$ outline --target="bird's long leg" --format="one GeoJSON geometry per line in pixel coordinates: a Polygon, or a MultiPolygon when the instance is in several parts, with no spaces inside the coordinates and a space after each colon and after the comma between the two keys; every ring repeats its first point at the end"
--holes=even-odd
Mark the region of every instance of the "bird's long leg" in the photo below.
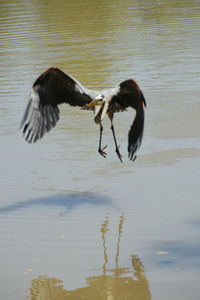
{"type": "Polygon", "coordinates": [[[122,156],[119,150],[119,145],[118,147],[117,142],[114,128],[113,121],[113,114],[109,114],[109,117],[111,121],[111,129],[112,131],[115,144],[115,148],[116,146],[115,150],[117,154],[117,155],[121,162],[123,162],[122,160],[122,156]]]}
{"type": "Polygon", "coordinates": [[[113,135],[114,140],[116,149],[115,150],[117,154],[117,155],[121,162],[124,162],[122,160],[122,156],[119,150],[119,146],[117,144],[115,132],[113,123],[111,123],[111,128],[113,135]]]}
{"type": "Polygon", "coordinates": [[[99,143],[99,147],[98,151],[100,154],[101,155],[106,158],[107,153],[104,151],[107,146],[107,145],[102,148],[101,147],[102,138],[103,128],[102,124],[100,122],[100,130],[99,143]]]}

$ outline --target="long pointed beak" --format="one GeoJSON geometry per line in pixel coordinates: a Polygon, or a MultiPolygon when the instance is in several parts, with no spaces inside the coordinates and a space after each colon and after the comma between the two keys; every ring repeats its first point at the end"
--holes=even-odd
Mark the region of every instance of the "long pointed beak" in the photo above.
{"type": "Polygon", "coordinates": [[[86,105],[89,107],[94,106],[99,104],[99,100],[95,100],[97,99],[94,100],[88,104],[86,105]]]}

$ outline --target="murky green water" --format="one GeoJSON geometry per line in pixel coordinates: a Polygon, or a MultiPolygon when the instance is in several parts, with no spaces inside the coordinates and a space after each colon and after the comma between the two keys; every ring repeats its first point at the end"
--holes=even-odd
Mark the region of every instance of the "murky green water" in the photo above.
{"type": "Polygon", "coordinates": [[[18,1],[0,0],[1,45],[0,50],[1,69],[0,132],[0,168],[1,172],[0,189],[0,295],[1,300],[24,299],[89,299],[111,300],[136,299],[177,300],[200,299],[200,239],[199,230],[200,222],[199,187],[200,169],[200,128],[199,124],[200,108],[200,62],[199,51],[200,1],[180,1],[106,1],[47,1],[42,0],[18,1]],[[109,122],[105,120],[104,144],[108,144],[108,159],[101,158],[97,152],[99,128],[93,123],[93,115],[89,112],[65,106],[61,107],[61,118],[57,127],[35,145],[26,144],[18,131],[19,125],[28,97],[31,84],[41,72],[51,65],[56,65],[76,78],[90,88],[104,88],[113,86],[122,80],[132,77],[138,81],[144,92],[148,105],[147,109],[144,140],[137,160],[133,164],[127,160],[127,132],[133,117],[133,111],[116,115],[115,122],[117,135],[124,161],[122,165],[116,157],[109,122]]]}

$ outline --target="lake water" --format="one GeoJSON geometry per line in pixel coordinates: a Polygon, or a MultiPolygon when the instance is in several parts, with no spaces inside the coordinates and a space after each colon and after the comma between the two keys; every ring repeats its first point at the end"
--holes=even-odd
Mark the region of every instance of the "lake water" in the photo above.
{"type": "Polygon", "coordinates": [[[0,246],[0,300],[23,299],[45,300],[78,299],[121,300],[126,299],[184,300],[200,298],[200,102],[200,30],[200,2],[196,0],[157,0],[74,1],[20,0],[13,1],[1,0],[0,7],[1,44],[0,51],[1,70],[0,113],[0,246]],[[61,117],[57,126],[38,143],[30,145],[23,140],[18,129],[27,101],[30,89],[34,81],[50,65],[57,66],[76,78],[89,88],[97,89],[111,87],[125,79],[135,78],[143,90],[147,103],[145,130],[143,142],[137,160],[133,163],[127,159],[127,133],[134,116],[133,111],[116,114],[115,120],[116,132],[124,162],[121,164],[115,153],[109,121],[105,119],[103,143],[108,144],[106,160],[97,153],[99,129],[94,122],[92,113],[64,105],[60,107],[61,117]]]}

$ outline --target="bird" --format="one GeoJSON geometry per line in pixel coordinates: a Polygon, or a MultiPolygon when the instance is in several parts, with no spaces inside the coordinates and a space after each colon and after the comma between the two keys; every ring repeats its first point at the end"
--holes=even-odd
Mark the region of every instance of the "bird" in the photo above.
{"type": "Polygon", "coordinates": [[[135,160],[142,141],[144,125],[146,101],[142,92],[137,82],[132,79],[124,80],[113,88],[106,89],[101,91],[91,90],[85,87],[77,80],[56,67],[50,67],[41,74],[35,81],[32,87],[27,105],[24,112],[20,127],[24,139],[29,143],[34,143],[43,137],[45,133],[50,131],[56,125],[59,118],[59,110],[58,106],[63,103],[73,106],[78,106],[84,109],[93,110],[94,114],[94,122],[100,126],[99,145],[98,150],[99,154],[106,158],[107,154],[104,150],[107,146],[102,147],[102,139],[103,127],[102,122],[105,116],[107,115],[111,122],[111,128],[115,146],[115,151],[120,161],[122,162],[122,157],[117,143],[113,121],[114,115],[117,112],[125,112],[129,107],[133,108],[136,112],[128,134],[128,156],[131,161],[135,160]]]}

